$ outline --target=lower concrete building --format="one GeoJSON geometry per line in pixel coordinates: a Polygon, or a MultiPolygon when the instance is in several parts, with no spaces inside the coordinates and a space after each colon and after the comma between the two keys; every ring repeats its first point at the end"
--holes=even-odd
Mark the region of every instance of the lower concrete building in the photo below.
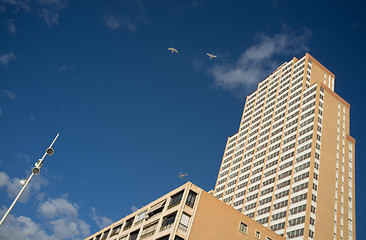
{"type": "Polygon", "coordinates": [[[158,199],[116,222],[96,233],[86,238],[85,240],[133,240],[137,239],[152,240],[240,240],[284,240],[285,238],[279,235],[218,199],[190,182],[186,183],[158,199]]]}

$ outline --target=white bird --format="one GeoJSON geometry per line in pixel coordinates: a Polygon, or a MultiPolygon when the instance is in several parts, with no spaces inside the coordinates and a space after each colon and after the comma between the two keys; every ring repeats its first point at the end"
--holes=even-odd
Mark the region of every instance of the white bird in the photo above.
{"type": "Polygon", "coordinates": [[[217,58],[217,56],[209,53],[207,53],[205,54],[211,58],[209,59],[216,58],[217,58]]]}
{"type": "Polygon", "coordinates": [[[174,48],[171,47],[167,49],[170,50],[173,54],[174,52],[178,53],[178,51],[174,48]]]}

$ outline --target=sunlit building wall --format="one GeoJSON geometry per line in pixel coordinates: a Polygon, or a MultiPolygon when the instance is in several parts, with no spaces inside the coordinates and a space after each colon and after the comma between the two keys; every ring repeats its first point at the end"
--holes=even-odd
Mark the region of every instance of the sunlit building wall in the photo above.
{"type": "Polygon", "coordinates": [[[187,183],[174,190],[158,199],[94,234],[86,238],[86,240],[134,240],[138,239],[149,240],[218,240],[226,239],[235,240],[284,240],[286,239],[229,206],[190,182],[187,183]]]}
{"type": "Polygon", "coordinates": [[[228,138],[214,192],[214,196],[253,219],[288,239],[355,239],[355,139],[350,136],[350,105],[334,92],[334,74],[307,53],[301,60],[295,58],[283,64],[264,80],[258,84],[258,89],[247,97],[238,132],[228,138]]]}

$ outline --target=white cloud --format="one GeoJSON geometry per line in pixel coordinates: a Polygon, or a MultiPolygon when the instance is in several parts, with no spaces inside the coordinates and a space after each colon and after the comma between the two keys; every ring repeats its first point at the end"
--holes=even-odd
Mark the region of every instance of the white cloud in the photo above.
{"type": "Polygon", "coordinates": [[[38,212],[44,217],[48,219],[48,226],[52,229],[53,235],[56,239],[79,239],[85,237],[89,234],[90,230],[90,226],[86,222],[82,220],[78,217],[78,205],[74,203],[69,202],[66,195],[62,196],[62,197],[54,199],[50,199],[44,202],[39,205],[38,212]]]}
{"type": "Polygon", "coordinates": [[[7,54],[0,55],[0,64],[2,64],[2,65],[7,67],[9,63],[15,60],[16,60],[15,56],[13,52],[9,52],[11,53],[5,53],[7,54]]]}
{"type": "Polygon", "coordinates": [[[2,187],[6,185],[8,183],[9,179],[8,175],[4,172],[0,172],[0,187],[2,187]]]}
{"type": "Polygon", "coordinates": [[[71,204],[67,199],[63,198],[59,198],[55,199],[49,199],[48,201],[44,202],[39,206],[38,210],[42,215],[43,216],[52,219],[59,216],[76,217],[77,217],[78,213],[78,206],[75,204],[71,204]]]}
{"type": "Polygon", "coordinates": [[[50,222],[53,228],[53,237],[54,235],[56,239],[78,239],[86,237],[90,232],[90,226],[84,222],[85,221],[78,219],[74,219],[62,218],[50,222]]]}
{"type": "Polygon", "coordinates": [[[0,91],[0,95],[3,96],[4,96],[12,100],[16,100],[16,98],[17,98],[15,93],[7,89],[3,89],[0,91]]]}
{"type": "Polygon", "coordinates": [[[120,16],[115,16],[108,14],[107,13],[104,17],[104,21],[107,27],[112,30],[115,30],[121,27],[124,27],[130,31],[133,32],[136,30],[136,26],[127,18],[124,18],[120,16]]]}
{"type": "Polygon", "coordinates": [[[30,120],[33,121],[35,120],[35,115],[34,114],[30,114],[30,120]]]}
{"type": "MultiPolygon", "coordinates": [[[[0,239],[5,240],[21,239],[36,240],[49,240],[78,239],[82,239],[90,234],[90,226],[84,221],[78,217],[78,214],[76,204],[71,203],[63,197],[55,199],[49,199],[48,201],[41,203],[38,210],[41,214],[41,217],[46,217],[47,221],[42,224],[35,223],[31,218],[23,216],[16,217],[13,215],[9,215],[1,228],[0,235],[0,239]]],[[[0,210],[1,215],[5,214],[6,208],[2,207],[0,210]]]]}
{"type": "Polygon", "coordinates": [[[97,215],[95,207],[92,207],[92,218],[100,229],[104,228],[109,225],[113,223],[113,221],[111,219],[104,216],[101,216],[97,215]]]}
{"type": "MultiPolygon", "coordinates": [[[[21,239],[34,240],[54,240],[58,239],[49,235],[42,229],[40,227],[37,223],[33,222],[29,217],[20,216],[16,217],[10,213],[1,228],[0,235],[0,239],[5,240],[21,239]]],[[[1,217],[6,211],[6,207],[2,207],[0,211],[1,217]]]]}
{"type": "MultiPolygon", "coordinates": [[[[0,187],[2,188],[6,188],[6,190],[7,194],[10,199],[14,199],[18,194],[21,190],[22,186],[19,181],[22,179],[16,178],[9,178],[7,174],[4,172],[0,172],[0,176],[1,182],[0,187]]],[[[22,195],[19,199],[19,202],[24,203],[28,201],[31,196],[36,197],[36,193],[38,193],[41,187],[47,185],[47,180],[38,175],[39,176],[34,176],[31,181],[27,187],[24,191],[22,195]]]]}
{"type": "Polygon", "coordinates": [[[132,207],[130,208],[132,212],[134,212],[138,210],[138,208],[137,207],[133,205],[134,206],[130,206],[132,207]]]}
{"type": "Polygon", "coordinates": [[[214,78],[215,85],[225,90],[236,92],[251,91],[256,84],[263,79],[277,67],[282,63],[275,59],[281,57],[292,57],[297,54],[304,54],[309,49],[307,46],[307,41],[310,36],[310,32],[306,31],[302,35],[288,34],[277,34],[271,37],[261,34],[257,35],[257,43],[256,43],[244,51],[239,58],[232,64],[225,63],[220,65],[218,64],[209,70],[209,72],[214,78]]]}

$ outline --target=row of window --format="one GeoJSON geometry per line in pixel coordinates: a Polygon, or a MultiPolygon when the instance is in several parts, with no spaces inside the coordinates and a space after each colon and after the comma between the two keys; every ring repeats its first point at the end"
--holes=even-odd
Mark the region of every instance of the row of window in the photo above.
{"type": "MultiPolygon", "coordinates": [[[[147,209],[132,217],[127,219],[123,227],[123,223],[120,224],[111,229],[106,230],[105,232],[96,236],[95,240],[105,240],[108,236],[110,237],[114,236],[118,234],[122,231],[124,231],[130,228],[134,225],[140,224],[143,220],[147,220],[162,212],[165,206],[166,199],[150,207],[149,211],[147,209]]],[[[159,219],[143,227],[140,235],[140,238],[146,237],[151,235],[155,232],[159,219]]],[[[170,227],[172,223],[174,223],[176,212],[164,217],[162,223],[160,231],[164,230],[170,227]]],[[[177,205],[181,202],[184,190],[171,196],[169,204],[168,209],[173,207],[177,205]]],[[[193,208],[197,194],[194,191],[190,190],[187,198],[185,204],[190,207],[193,208]]],[[[139,233],[140,229],[130,233],[127,239],[127,235],[119,239],[128,240],[132,240],[136,239],[139,233]]],[[[190,216],[184,213],[182,217],[183,221],[183,226],[187,219],[187,215],[189,218],[190,216]]]]}
{"type": "MultiPolygon", "coordinates": [[[[257,105],[255,109],[259,109],[257,107],[261,105],[257,104],[265,99],[266,98],[261,98],[262,96],[260,96],[261,97],[257,97],[262,99],[258,100],[259,101],[255,104],[257,105]]],[[[279,105],[282,105],[286,103],[286,101],[284,101],[276,105],[279,107],[281,106],[279,105]]],[[[256,128],[258,124],[254,124],[251,128],[252,130],[255,125],[256,128]]],[[[258,157],[262,157],[260,156],[264,155],[264,151],[263,154],[257,154],[258,157]]],[[[296,86],[298,85],[295,86],[291,89],[298,88],[298,86],[302,86],[300,85],[296,86]]],[[[225,172],[226,174],[224,174],[224,173],[219,176],[224,176],[224,175],[228,174],[227,173],[228,172],[225,172]]],[[[294,122],[293,120],[293,124],[295,124],[297,122],[297,118],[294,122]]],[[[282,111],[282,109],[278,110],[277,111],[276,113],[282,111]]],[[[276,124],[278,125],[275,124],[274,126],[278,126],[277,125],[280,126],[280,123],[276,124]]],[[[249,127],[249,123],[246,125],[245,126],[249,127]]],[[[279,137],[275,137],[277,138],[281,138],[281,136],[277,136],[279,137]]],[[[256,131],[252,133],[254,133],[258,131],[259,130],[254,130],[256,131]]],[[[273,133],[272,134],[272,135],[276,133],[277,131],[273,133]]],[[[266,105],[267,103],[269,99],[266,101],[266,105]]],[[[263,144],[264,147],[267,144],[263,144]]],[[[255,94],[251,95],[254,97],[255,94]]],[[[256,137],[254,138],[253,139],[253,140],[257,138],[256,137]]],[[[278,132],[282,131],[282,129],[279,131],[278,132]]],[[[313,91],[309,91],[307,92],[311,92],[313,91]]],[[[273,82],[272,80],[271,84],[273,82]]],[[[260,94],[262,95],[264,93],[260,94]]],[[[255,145],[251,146],[254,147],[254,146],[255,145]]],[[[258,148],[260,151],[259,147],[258,148]]],[[[282,84],[281,86],[283,86],[282,84]]],[[[276,155],[278,155],[277,153],[276,155]]],[[[297,79],[296,80],[297,82],[297,79]]],[[[272,100],[272,97],[271,98],[272,100]]],[[[248,105],[249,107],[249,104],[248,105]]],[[[270,124],[270,121],[269,122],[270,124]]],[[[228,166],[229,168],[229,165],[228,166]]]]}
{"type": "MultiPolygon", "coordinates": [[[[239,227],[239,231],[245,234],[249,233],[248,232],[248,228],[249,229],[248,225],[242,222],[240,222],[239,227]]],[[[260,239],[261,235],[260,231],[256,230],[255,233],[254,237],[257,239],[260,239]]],[[[266,240],[273,240],[269,237],[266,237],[266,240]]]]}

